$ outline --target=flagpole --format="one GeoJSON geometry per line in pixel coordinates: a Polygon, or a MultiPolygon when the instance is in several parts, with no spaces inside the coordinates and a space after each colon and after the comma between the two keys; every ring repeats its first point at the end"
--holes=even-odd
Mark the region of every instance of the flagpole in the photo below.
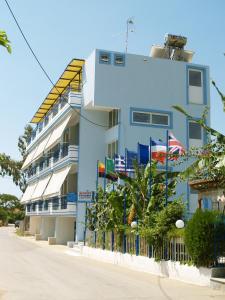
{"type": "Polygon", "coordinates": [[[150,170],[149,173],[150,171],[149,176],[149,200],[151,199],[152,187],[152,173],[151,175],[152,171],[152,139],[150,136],[150,140],[149,155],[150,170]]]}
{"type": "Polygon", "coordinates": [[[137,162],[139,166],[140,162],[140,152],[139,149],[140,151],[139,143],[138,141],[137,146],[137,162]]]}
{"type": "MultiPolygon", "coordinates": [[[[104,180],[103,186],[104,192],[104,200],[106,200],[106,177],[107,167],[106,162],[107,164],[107,159],[105,155],[105,162],[104,160],[105,165],[104,180]]],[[[102,235],[103,244],[102,245],[103,251],[105,248],[105,233],[106,235],[105,230],[102,235]]]]}
{"type": "Polygon", "coordinates": [[[105,168],[104,177],[104,181],[103,185],[104,193],[105,195],[106,187],[106,175],[107,169],[106,162],[107,164],[107,159],[105,156],[105,168]]]}
{"type": "MultiPolygon", "coordinates": [[[[99,173],[99,160],[97,160],[97,164],[96,179],[96,191],[95,200],[97,204],[98,198],[98,189],[99,173]]],[[[96,249],[97,235],[96,229],[95,227],[94,238],[95,247],[96,249]]],[[[97,212],[96,210],[95,223],[97,223],[97,212]]]]}
{"type": "MultiPolygon", "coordinates": [[[[115,174],[115,152],[113,157],[114,173],[115,174]]],[[[113,181],[113,191],[115,190],[114,181],[113,181]]],[[[117,177],[117,178],[119,178],[117,177]]],[[[119,180],[117,179],[117,180],[119,180]]]]}
{"type": "MultiPolygon", "coordinates": [[[[124,192],[124,196],[123,211],[123,219],[124,227],[125,227],[126,223],[126,192],[124,192]]],[[[123,242],[123,252],[126,253],[126,239],[125,228],[124,229],[123,242]]],[[[125,148],[125,173],[126,175],[127,163],[127,148],[125,148]]]]}
{"type": "Polygon", "coordinates": [[[167,129],[166,132],[166,182],[165,197],[165,206],[167,206],[168,200],[168,156],[169,148],[168,143],[169,133],[167,129]]]}

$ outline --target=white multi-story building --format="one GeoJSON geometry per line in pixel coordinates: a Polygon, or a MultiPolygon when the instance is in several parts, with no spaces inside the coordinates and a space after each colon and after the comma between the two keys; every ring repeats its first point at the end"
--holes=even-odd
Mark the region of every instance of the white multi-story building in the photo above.
{"type": "MultiPolygon", "coordinates": [[[[202,145],[205,141],[204,133],[198,124],[190,121],[171,107],[175,105],[180,105],[197,118],[200,118],[205,106],[209,106],[209,71],[208,67],[191,63],[193,53],[185,50],[179,45],[165,43],[165,47],[153,46],[150,56],[139,55],[95,49],[86,60],[73,59],[34,115],[31,122],[37,125],[27,149],[27,157],[22,169],[27,173],[27,180],[28,186],[21,200],[26,206],[26,215],[30,217],[30,233],[41,233],[41,238],[55,237],[57,243],[64,243],[70,240],[82,240],[84,233],[85,207],[84,203],[78,199],[77,194],[88,191],[95,191],[96,183],[96,160],[104,160],[105,155],[113,157],[114,153],[124,154],[125,148],[132,150],[137,150],[137,143],[148,144],[150,136],[155,139],[165,140],[166,134],[166,129],[170,129],[186,148],[202,145]]],[[[197,196],[190,191],[187,184],[183,184],[178,187],[178,194],[184,193],[188,209],[190,213],[194,212],[197,206],[197,196]]]]}

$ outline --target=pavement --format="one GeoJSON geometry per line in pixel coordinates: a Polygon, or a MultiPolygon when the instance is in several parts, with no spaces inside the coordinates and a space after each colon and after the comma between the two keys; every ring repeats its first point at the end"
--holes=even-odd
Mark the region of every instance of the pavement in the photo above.
{"type": "Polygon", "coordinates": [[[225,300],[225,293],[209,288],[197,286],[173,280],[135,271],[106,263],[102,263],[91,259],[80,256],[70,256],[66,254],[68,248],[64,246],[48,246],[46,242],[35,241],[30,237],[25,237],[21,238],[15,235],[15,229],[11,227],[0,227],[0,300],[90,300],[178,300],[213,300],[225,300]]]}

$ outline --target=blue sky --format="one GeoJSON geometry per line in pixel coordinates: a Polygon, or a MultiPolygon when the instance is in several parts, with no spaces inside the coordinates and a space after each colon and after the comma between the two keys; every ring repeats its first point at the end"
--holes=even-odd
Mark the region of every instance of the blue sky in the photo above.
{"type": "MultiPolygon", "coordinates": [[[[209,65],[211,76],[217,83],[221,89],[225,91],[225,42],[225,20],[224,16],[225,6],[225,0],[191,0],[187,1],[179,0],[122,0],[107,1],[101,0],[66,0],[62,1],[48,0],[31,1],[25,0],[8,0],[25,34],[40,60],[54,81],[58,79],[65,67],[72,58],[86,58],[94,48],[99,48],[120,51],[124,51],[125,45],[125,39],[126,21],[128,17],[134,16],[135,24],[135,33],[130,34],[128,52],[139,54],[148,55],[152,44],[162,44],[165,33],[181,34],[188,38],[187,49],[195,51],[193,62],[201,64],[209,65]]],[[[0,123],[0,152],[4,152],[16,159],[20,158],[17,146],[18,136],[23,133],[24,126],[28,123],[38,107],[50,90],[51,86],[33,58],[19,32],[3,0],[0,3],[0,29],[4,29],[12,43],[12,55],[8,54],[4,49],[0,49],[0,86],[1,90],[0,99],[1,114],[0,123]]],[[[211,86],[211,125],[225,134],[225,123],[220,99],[211,86]]],[[[9,193],[20,195],[19,189],[15,187],[9,178],[0,178],[0,193],[9,193]]]]}

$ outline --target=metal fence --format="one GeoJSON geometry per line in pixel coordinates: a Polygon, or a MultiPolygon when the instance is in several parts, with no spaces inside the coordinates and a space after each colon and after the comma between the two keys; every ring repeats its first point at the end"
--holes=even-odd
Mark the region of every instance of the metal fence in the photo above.
{"type": "Polygon", "coordinates": [[[114,232],[97,232],[89,231],[86,235],[86,239],[85,244],[89,246],[106,250],[143,256],[151,258],[155,258],[157,260],[166,260],[177,261],[185,263],[191,262],[191,258],[187,251],[186,247],[182,238],[174,238],[169,241],[164,240],[159,248],[154,248],[148,241],[147,237],[142,237],[138,235],[130,233],[126,235],[122,233],[114,232]]]}

